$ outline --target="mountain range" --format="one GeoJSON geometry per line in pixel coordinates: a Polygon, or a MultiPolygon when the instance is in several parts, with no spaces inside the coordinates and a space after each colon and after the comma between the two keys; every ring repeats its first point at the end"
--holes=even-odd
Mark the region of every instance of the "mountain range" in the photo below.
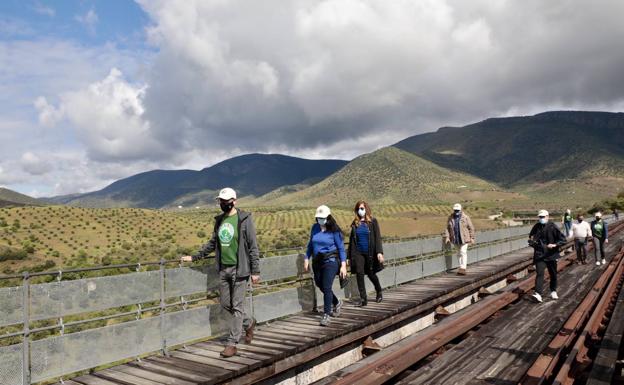
{"type": "MultiPolygon", "coordinates": [[[[612,190],[624,185],[624,113],[573,111],[553,111],[530,116],[493,118],[461,127],[443,127],[434,132],[411,136],[391,146],[358,157],[349,162],[338,160],[310,160],[273,154],[252,154],[235,157],[199,171],[189,170],[153,170],[119,180],[101,190],[89,193],[49,198],[48,202],[93,207],[137,207],[158,208],[213,203],[217,190],[225,185],[235,188],[244,203],[252,205],[314,205],[318,203],[349,204],[361,198],[380,203],[413,202],[447,202],[472,194],[512,194],[520,190],[539,195],[541,190],[550,194],[566,194],[570,184],[566,180],[583,180],[588,191],[607,179],[612,190]]],[[[595,191],[604,195],[613,191],[595,191]]]]}
{"type": "Polygon", "coordinates": [[[0,207],[13,206],[38,206],[43,205],[46,203],[39,200],[12,190],[6,188],[0,187],[0,207]]]}

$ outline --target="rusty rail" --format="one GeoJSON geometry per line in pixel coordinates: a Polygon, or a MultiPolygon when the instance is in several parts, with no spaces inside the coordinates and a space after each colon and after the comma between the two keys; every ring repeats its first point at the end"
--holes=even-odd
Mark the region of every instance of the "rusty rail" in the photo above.
{"type": "MultiPolygon", "coordinates": [[[[419,334],[405,339],[374,355],[379,358],[372,363],[363,366],[335,381],[333,385],[346,385],[350,384],[367,385],[376,385],[384,383],[453,340],[477,326],[494,314],[518,299],[534,287],[535,273],[532,273],[523,279],[510,284],[501,293],[493,294],[463,310],[459,312],[448,316],[438,323],[419,334]]],[[[558,266],[558,272],[573,263],[575,256],[566,256],[558,266]]]]}
{"type": "MultiPolygon", "coordinates": [[[[385,383],[408,368],[431,354],[454,339],[464,334],[519,298],[534,287],[535,272],[531,274],[522,280],[512,283],[500,293],[491,295],[462,311],[448,316],[438,323],[419,334],[405,339],[388,348],[376,354],[375,361],[354,370],[337,379],[333,384],[338,385],[356,384],[361,385],[377,385],[385,383]]],[[[624,256],[620,253],[617,257],[617,261],[610,264],[607,270],[610,274],[601,276],[597,285],[603,288],[607,285],[616,268],[616,262],[623,269],[624,256]]],[[[574,319],[565,325],[571,330],[579,330],[589,314],[581,311],[573,314],[574,319]]],[[[557,268],[559,272],[576,261],[575,254],[571,254],[561,260],[557,268]]],[[[591,298],[586,301],[595,304],[600,297],[592,288],[591,298]]],[[[624,223],[620,223],[614,229],[614,233],[624,229],[624,223]]],[[[579,352],[586,356],[587,351],[579,347],[579,352]]],[[[570,247],[572,242],[568,242],[562,249],[570,247]]],[[[589,331],[586,335],[593,335],[589,331]]],[[[568,340],[567,346],[571,345],[568,340]]]]}

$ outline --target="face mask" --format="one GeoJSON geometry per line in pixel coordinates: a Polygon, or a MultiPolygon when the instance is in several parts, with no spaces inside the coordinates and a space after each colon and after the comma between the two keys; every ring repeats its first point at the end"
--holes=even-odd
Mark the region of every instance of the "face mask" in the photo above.
{"type": "Polygon", "coordinates": [[[234,206],[234,203],[232,202],[220,202],[220,207],[223,212],[226,213],[230,212],[234,206]]]}
{"type": "Polygon", "coordinates": [[[358,210],[358,214],[360,217],[364,217],[366,213],[366,210],[362,208],[359,208],[358,210]]]}
{"type": "Polygon", "coordinates": [[[578,221],[578,223],[582,223],[583,222],[583,218],[579,218],[578,221]]]}
{"type": "Polygon", "coordinates": [[[325,218],[317,218],[317,220],[318,224],[322,226],[326,225],[327,221],[327,219],[325,218]]]}
{"type": "Polygon", "coordinates": [[[459,215],[461,211],[459,210],[454,210],[454,215],[457,216],[459,215]]]}
{"type": "Polygon", "coordinates": [[[601,217],[597,217],[599,216],[595,217],[597,221],[600,221],[601,217]]]}
{"type": "Polygon", "coordinates": [[[540,218],[539,220],[540,224],[545,224],[549,221],[545,218],[540,218]]]}

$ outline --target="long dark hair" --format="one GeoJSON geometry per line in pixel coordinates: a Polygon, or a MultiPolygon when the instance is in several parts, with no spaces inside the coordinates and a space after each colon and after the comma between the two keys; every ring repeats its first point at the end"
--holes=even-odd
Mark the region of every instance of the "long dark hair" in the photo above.
{"type": "Polygon", "coordinates": [[[342,234],[342,231],[335,219],[334,219],[332,215],[330,215],[327,217],[327,221],[325,225],[327,231],[332,232],[341,232],[342,234]]]}

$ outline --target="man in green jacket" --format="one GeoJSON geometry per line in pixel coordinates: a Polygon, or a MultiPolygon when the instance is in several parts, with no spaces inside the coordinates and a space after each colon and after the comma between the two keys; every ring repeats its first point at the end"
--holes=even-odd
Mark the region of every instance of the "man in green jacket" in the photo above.
{"type": "Polygon", "coordinates": [[[245,333],[245,342],[250,343],[253,337],[253,332],[256,322],[245,313],[244,304],[245,294],[249,278],[255,284],[260,280],[259,257],[255,226],[252,219],[251,214],[236,208],[236,192],[230,188],[224,188],[219,192],[218,200],[223,213],[215,217],[215,223],[211,239],[195,255],[181,257],[183,262],[195,261],[206,257],[214,251],[220,280],[220,304],[233,318],[226,343],[226,349],[220,354],[224,357],[231,357],[237,353],[236,345],[240,340],[244,327],[245,333]]]}

